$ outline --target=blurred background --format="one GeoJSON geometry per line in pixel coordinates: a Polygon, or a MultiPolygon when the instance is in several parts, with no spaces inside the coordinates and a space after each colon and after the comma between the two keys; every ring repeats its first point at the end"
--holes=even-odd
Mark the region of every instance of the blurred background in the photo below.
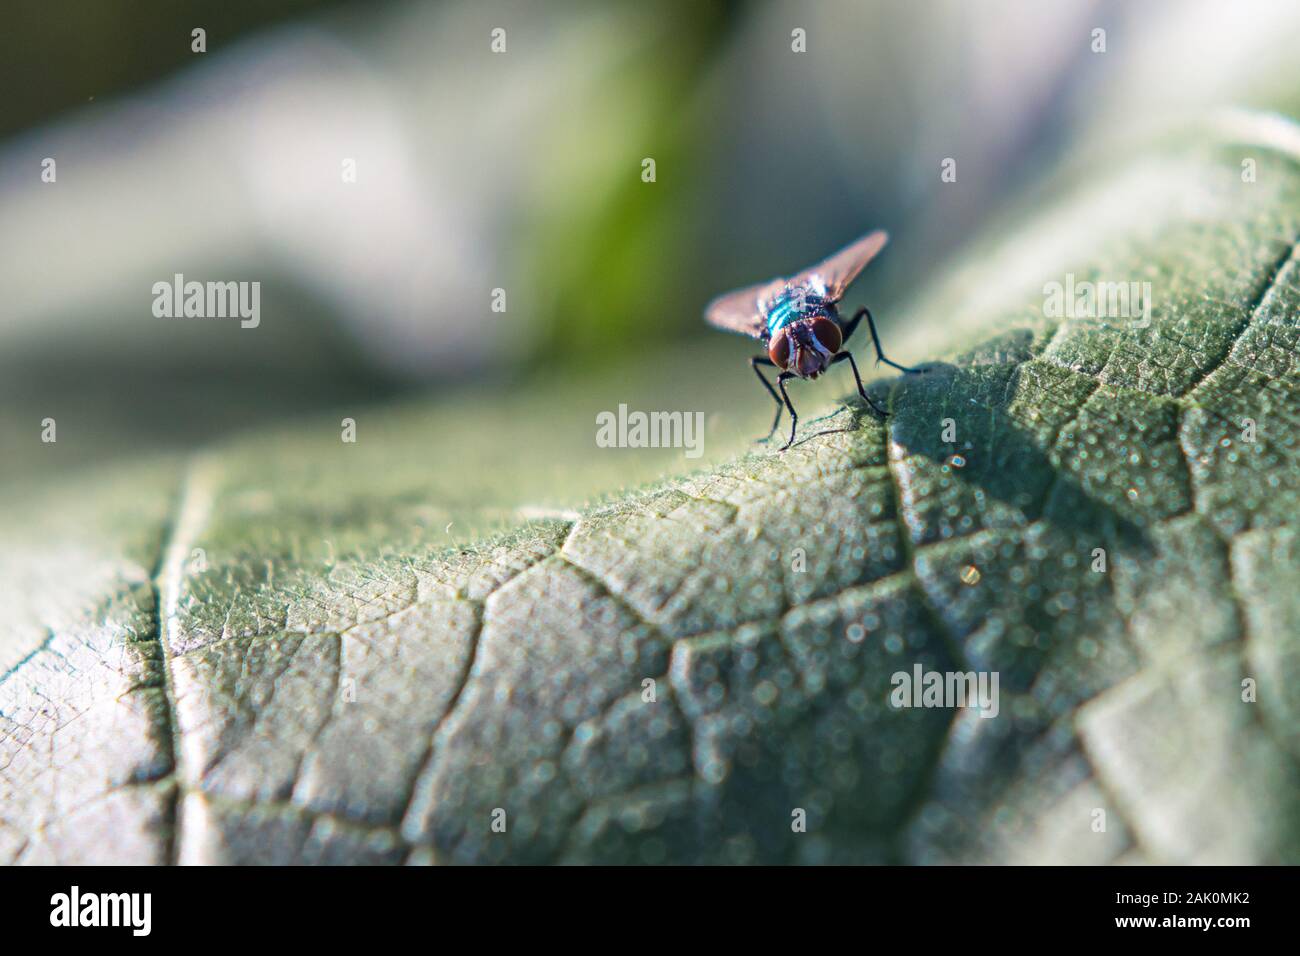
{"type": "MultiPolygon", "coordinates": [[[[711,408],[751,399],[759,423],[771,409],[744,365],[752,346],[705,327],[701,308],[717,292],[800,269],[871,228],[888,228],[894,241],[849,298],[871,302],[886,334],[907,322],[906,302],[1006,199],[1060,166],[1163,118],[1234,104],[1295,111],[1300,5],[1287,0],[1153,2],[962,0],[783,3],[385,2],[7,0],[0,19],[0,426],[3,478],[20,480],[152,452],[188,449],[241,429],[415,396],[473,407],[476,394],[528,395],[557,381],[646,379],[653,408],[695,408],[701,376],[722,383],[711,408]],[[154,317],[152,285],[181,272],[188,280],[261,281],[261,324],[154,317]],[[46,416],[59,421],[58,448],[37,443],[46,416]],[[944,159],[957,159],[957,182],[939,182],[944,159]],[[43,159],[56,160],[57,181],[42,182],[43,159]],[[192,51],[194,28],[206,31],[206,53],[192,51]],[[493,311],[493,289],[505,289],[505,312],[493,311]],[[655,182],[643,182],[643,160],[654,159],[655,182]],[[355,160],[356,182],[340,175],[346,159],[355,160]],[[499,27],[506,50],[491,49],[499,27]]],[[[599,389],[594,408],[615,408],[624,393],[599,389]]],[[[594,424],[585,410],[577,425],[594,453],[594,424]]]]}

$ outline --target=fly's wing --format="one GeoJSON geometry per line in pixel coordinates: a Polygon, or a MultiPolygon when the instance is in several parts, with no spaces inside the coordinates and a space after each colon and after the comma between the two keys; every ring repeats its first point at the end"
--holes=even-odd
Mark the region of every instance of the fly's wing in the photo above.
{"type": "Polygon", "coordinates": [[[784,287],[784,280],[777,279],[736,290],[717,297],[706,307],[705,317],[710,324],[723,329],[762,338],[768,329],[761,305],[773,290],[784,287]]]}
{"type": "Polygon", "coordinates": [[[888,241],[888,235],[882,230],[878,230],[863,237],[816,265],[802,272],[791,280],[791,285],[809,282],[816,276],[825,285],[827,299],[839,301],[848,287],[871,260],[875,258],[888,241]]]}

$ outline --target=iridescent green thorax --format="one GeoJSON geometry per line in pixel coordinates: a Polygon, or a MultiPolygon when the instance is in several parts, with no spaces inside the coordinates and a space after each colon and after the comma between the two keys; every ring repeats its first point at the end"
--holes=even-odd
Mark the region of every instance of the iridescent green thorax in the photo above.
{"type": "Polygon", "coordinates": [[[795,322],[816,316],[828,314],[831,304],[826,301],[823,296],[804,287],[787,287],[769,302],[765,308],[768,338],[775,336],[777,332],[795,322]]]}

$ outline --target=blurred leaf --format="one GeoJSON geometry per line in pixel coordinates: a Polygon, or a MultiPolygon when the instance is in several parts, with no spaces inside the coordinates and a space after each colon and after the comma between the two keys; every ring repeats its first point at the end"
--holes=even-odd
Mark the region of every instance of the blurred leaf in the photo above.
{"type": "MultiPolygon", "coordinates": [[[[680,4],[645,10],[632,22],[619,22],[610,29],[625,43],[629,33],[636,39],[634,50],[592,84],[579,109],[560,110],[549,125],[547,141],[538,146],[525,193],[533,206],[522,230],[526,287],[538,290],[543,320],[535,362],[572,368],[607,359],[611,350],[661,341],[691,325],[700,297],[711,294],[683,286],[682,276],[699,277],[690,258],[696,245],[688,230],[703,184],[711,180],[704,165],[708,157],[699,140],[709,121],[692,95],[715,56],[726,27],[720,4],[680,4]],[[643,180],[644,160],[654,160],[653,181],[643,180]]],[[[575,56],[588,45],[609,42],[609,37],[580,34],[573,43],[575,56]]]]}
{"type": "MultiPolygon", "coordinates": [[[[636,452],[577,451],[594,422],[577,408],[628,392],[607,384],[584,399],[561,386],[440,411],[411,406],[359,422],[358,445],[339,443],[333,421],[236,441],[179,464],[167,458],[8,497],[3,548],[6,620],[0,631],[0,857],[25,861],[769,861],[1296,862],[1300,855],[1300,589],[1297,326],[1300,309],[1300,153],[1295,129],[1261,121],[1163,144],[1101,183],[1046,200],[1034,221],[994,236],[913,312],[915,335],[894,357],[947,356],[923,375],[872,386],[891,411],[883,426],[854,400],[819,422],[806,412],[800,443],[783,455],[765,449],[590,506],[592,493],[641,480],[636,452]],[[1120,319],[1044,319],[1042,285],[1069,272],[1082,279],[1151,281],[1157,306],[1149,328],[1120,319]],[[998,672],[999,712],[890,708],[891,674],[924,669],[998,672]],[[499,525],[502,533],[450,548],[445,519],[499,525]],[[1243,148],[1267,166],[1255,183],[1240,179],[1243,148]],[[1257,682],[1258,703],[1243,703],[1242,679],[1257,682]],[[791,832],[796,809],[807,812],[807,834],[791,832]]],[[[720,380],[747,380],[739,360],[720,380]]]]}

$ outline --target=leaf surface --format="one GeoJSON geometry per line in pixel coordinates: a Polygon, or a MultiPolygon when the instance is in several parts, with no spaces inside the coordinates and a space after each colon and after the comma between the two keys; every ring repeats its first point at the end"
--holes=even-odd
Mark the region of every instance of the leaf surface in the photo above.
{"type": "MultiPolygon", "coordinates": [[[[819,419],[805,412],[799,444],[783,455],[763,447],[645,487],[635,454],[591,449],[591,414],[563,387],[446,410],[417,405],[363,420],[357,445],[342,445],[334,422],[248,436],[183,461],[164,458],[41,489],[12,490],[5,507],[6,618],[0,639],[0,858],[26,862],[581,862],[1296,862],[1300,857],[1300,546],[1296,543],[1300,180],[1294,128],[1259,118],[1171,139],[1082,189],[1045,194],[1028,221],[986,239],[936,287],[919,291],[893,358],[931,361],[925,375],[873,382],[890,415],[882,424],[851,400],[819,419]],[[889,706],[892,674],[922,670],[998,672],[1000,712],[889,706]],[[1152,283],[1152,321],[1044,316],[1043,285],[1080,280],[1152,283]],[[1257,182],[1241,182],[1242,151],[1260,160],[1257,182]],[[543,426],[573,419],[573,438],[552,439],[543,426]],[[452,547],[447,522],[473,532],[452,547]]],[[[712,453],[738,446],[766,416],[740,355],[721,368],[707,351],[711,376],[741,383],[757,417],[711,427],[712,453]]],[[[593,408],[623,400],[610,388],[593,408]]]]}

